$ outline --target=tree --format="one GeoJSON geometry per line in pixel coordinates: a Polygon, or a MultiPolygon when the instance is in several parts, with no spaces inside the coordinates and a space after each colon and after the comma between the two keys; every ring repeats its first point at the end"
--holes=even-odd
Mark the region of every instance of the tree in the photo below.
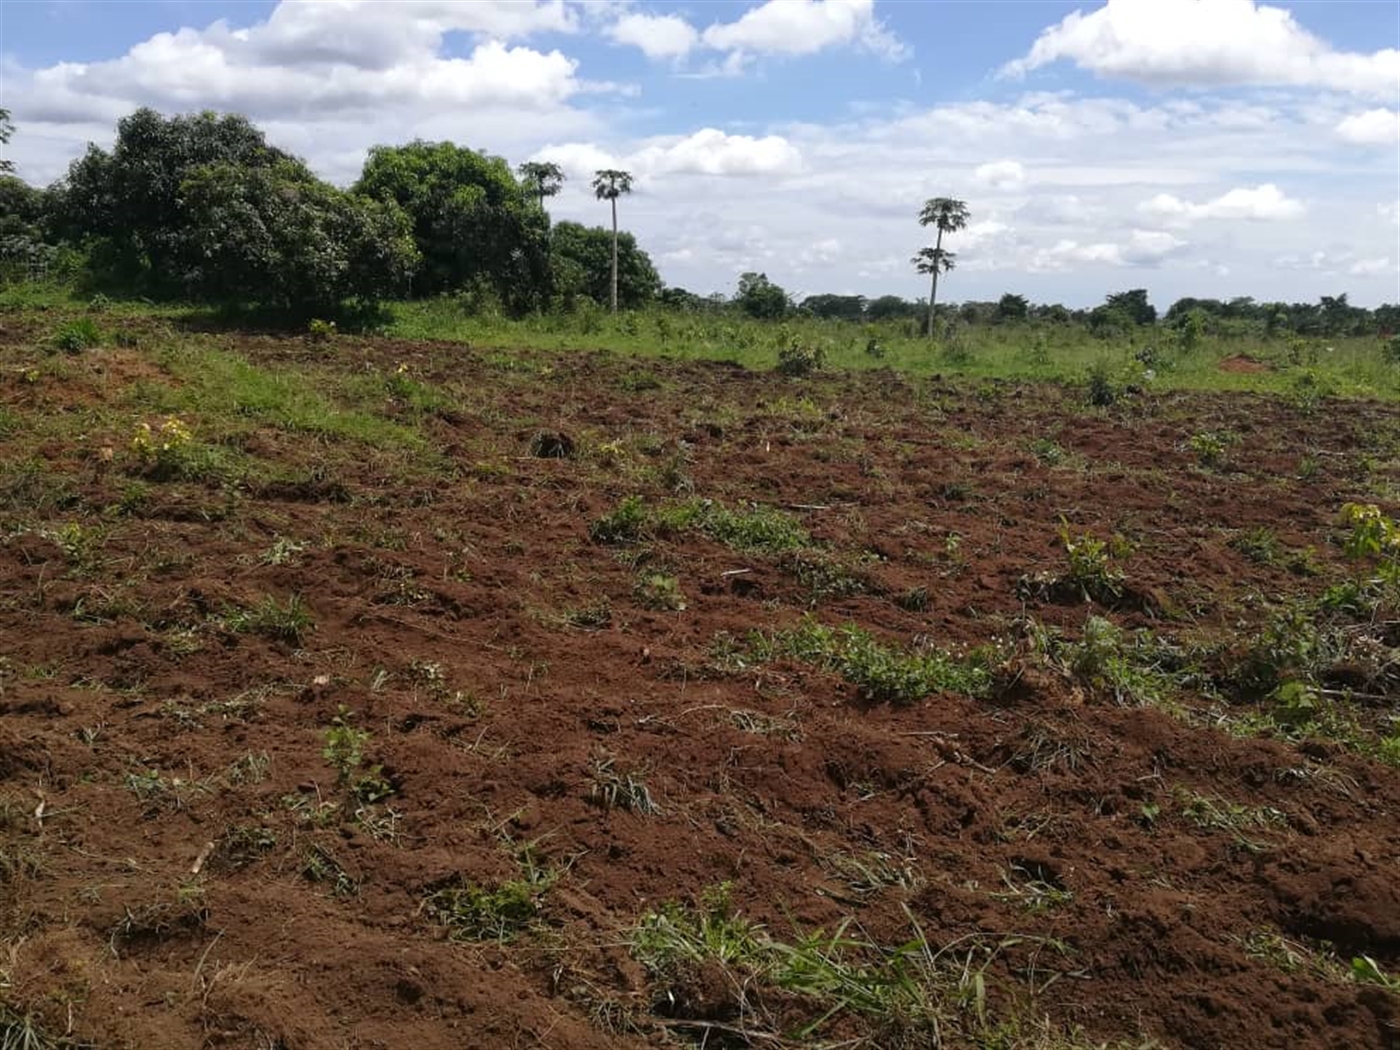
{"type": "MultiPolygon", "coordinates": [[[[610,232],[604,227],[586,227],[577,223],[565,221],[555,225],[551,233],[550,253],[555,293],[568,302],[581,294],[601,304],[610,296],[612,240],[610,232]]],[[[660,279],[649,256],[638,247],[632,234],[623,232],[618,235],[618,300],[626,309],[642,306],[656,298],[660,291],[660,279]]]]}
{"type": "Polygon", "coordinates": [[[201,167],[181,185],[186,215],[199,250],[200,264],[183,276],[188,290],[204,298],[226,303],[252,302],[311,315],[330,311],[348,297],[376,299],[401,293],[419,260],[409,218],[397,204],[347,193],[315,178],[298,162],[286,161],[272,168],[248,168],[226,163],[201,167]]]}
{"type": "Polygon", "coordinates": [[[801,304],[801,311],[823,319],[836,319],[857,322],[864,320],[867,302],[864,296],[852,295],[819,294],[806,297],[801,304]]]}
{"type": "Polygon", "coordinates": [[[383,201],[395,201],[409,216],[422,262],[414,281],[415,293],[425,294],[486,286],[515,314],[540,306],[548,292],[548,219],[504,160],[448,142],[431,143],[419,140],[399,147],[378,146],[371,149],[354,191],[383,201]]]}
{"type": "Polygon", "coordinates": [[[110,262],[110,275],[151,294],[184,294],[186,276],[201,263],[200,249],[181,194],[184,182],[196,171],[209,165],[230,164],[243,169],[270,168],[288,161],[302,167],[299,161],[266,143],[263,133],[242,116],[208,113],[167,118],[144,107],[118,122],[117,139],[110,153],[94,146],[70,166],[67,176],[55,189],[55,218],[59,233],[72,241],[98,238],[95,255],[110,262]]]}
{"type": "Polygon", "coordinates": [[[1144,326],[1154,324],[1157,318],[1157,311],[1148,300],[1148,293],[1144,288],[1107,295],[1104,306],[1111,310],[1115,310],[1126,316],[1133,325],[1144,326]]]}
{"type": "Polygon", "coordinates": [[[866,319],[873,322],[914,317],[918,311],[918,304],[907,300],[897,295],[886,295],[875,298],[868,303],[866,310],[866,319]]]}
{"type": "Polygon", "coordinates": [[[913,260],[919,273],[931,275],[931,292],[928,304],[928,338],[934,339],[934,315],[939,272],[947,273],[954,268],[955,255],[942,249],[941,242],[944,234],[958,231],[966,227],[970,214],[965,202],[950,198],[939,197],[927,200],[919,216],[921,226],[935,226],[938,231],[935,244],[932,248],[923,248],[913,260]]]}
{"type": "Polygon", "coordinates": [[[936,291],[939,274],[951,271],[955,268],[955,254],[939,247],[927,248],[920,249],[918,254],[911,260],[919,273],[931,275],[932,283],[930,299],[928,304],[926,326],[929,339],[933,339],[936,291]]]}
{"type": "Polygon", "coordinates": [[[790,299],[785,290],[769,280],[764,273],[747,272],[741,275],[734,302],[748,315],[757,319],[774,320],[783,318],[790,308],[790,299]]]}
{"type": "MultiPolygon", "coordinates": [[[[0,145],[7,145],[13,133],[14,127],[9,109],[0,108],[0,145]]],[[[14,163],[7,158],[0,158],[0,176],[14,172],[14,163]]]]}
{"type": "Polygon", "coordinates": [[[592,185],[597,199],[611,202],[613,238],[611,292],[610,304],[612,312],[616,314],[618,307],[618,262],[617,197],[631,192],[633,177],[629,172],[613,169],[596,170],[592,185]]]}
{"type": "Polygon", "coordinates": [[[537,197],[542,211],[546,198],[559,194],[565,179],[564,171],[557,164],[550,162],[524,162],[517,168],[517,172],[526,191],[537,197]]]}
{"type": "Polygon", "coordinates": [[[1024,296],[1006,292],[1000,299],[996,308],[996,317],[999,322],[1014,322],[1027,320],[1031,308],[1028,299],[1024,296]]]}

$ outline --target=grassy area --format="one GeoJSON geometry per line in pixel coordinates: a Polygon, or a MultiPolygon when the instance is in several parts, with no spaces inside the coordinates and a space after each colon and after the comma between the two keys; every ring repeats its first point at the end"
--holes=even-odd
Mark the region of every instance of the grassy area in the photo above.
{"type": "MultiPolygon", "coordinates": [[[[1082,383],[1098,369],[1113,390],[1132,385],[1151,390],[1240,391],[1282,394],[1307,406],[1326,396],[1400,398],[1400,367],[1386,360],[1378,337],[1328,337],[1205,335],[1192,350],[1182,349],[1175,331],[1153,326],[1101,338],[1080,324],[959,325],[954,336],[931,343],[902,320],[865,324],[796,316],[781,322],[757,321],[734,312],[686,313],[655,308],[612,316],[599,308],[513,319],[487,313],[470,315],[456,298],[441,298],[385,305],[374,322],[378,333],[396,338],[464,342],[478,347],[552,351],[599,350],[638,357],[730,361],[758,371],[776,368],[780,351],[798,347],[818,355],[825,370],[850,371],[889,368],[915,375],[940,374],[982,379],[1082,383]],[[1222,362],[1246,357],[1243,367],[1222,367],[1222,362]]],[[[27,309],[59,310],[88,305],[69,291],[55,286],[23,285],[0,290],[0,310],[27,309]]],[[[160,316],[175,321],[218,323],[220,316],[209,308],[101,301],[102,310],[117,316],[160,316]]]]}

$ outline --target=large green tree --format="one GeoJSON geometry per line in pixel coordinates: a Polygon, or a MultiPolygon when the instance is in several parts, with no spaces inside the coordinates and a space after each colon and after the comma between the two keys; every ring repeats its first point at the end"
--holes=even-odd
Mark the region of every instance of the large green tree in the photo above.
{"type": "MultiPolygon", "coordinates": [[[[551,263],[553,268],[555,290],[567,303],[580,295],[586,296],[601,304],[611,296],[613,236],[605,227],[587,227],[577,223],[565,221],[555,224],[551,232],[551,263]]],[[[629,309],[641,306],[655,299],[660,292],[660,279],[648,254],[639,248],[633,234],[622,232],[617,235],[617,294],[620,304],[629,309]]]]}
{"type": "Polygon", "coordinates": [[[190,291],[202,298],[223,302],[254,302],[308,315],[327,312],[349,297],[372,299],[402,293],[419,259],[407,215],[395,203],[347,193],[318,180],[293,160],[267,168],[249,168],[227,163],[204,166],[193,173],[182,185],[184,208],[200,260],[185,277],[190,291]]]}
{"type": "Polygon", "coordinates": [[[527,191],[538,199],[540,208],[543,210],[546,198],[559,194],[565,179],[565,174],[559,165],[551,162],[524,162],[516,169],[523,186],[527,191]]]}
{"type": "Polygon", "coordinates": [[[414,282],[414,293],[423,295],[482,285],[488,286],[509,309],[518,313],[541,305],[548,288],[548,220],[527,189],[518,182],[505,160],[450,143],[416,141],[403,146],[372,148],[354,190],[380,200],[394,201],[408,213],[422,261],[414,282]]]}
{"type": "Polygon", "coordinates": [[[791,309],[791,299],[784,289],[769,279],[765,273],[746,272],[740,276],[734,302],[748,315],[757,319],[774,320],[783,318],[791,309]]]}
{"type": "Polygon", "coordinates": [[[267,144],[261,132],[244,117],[210,112],[167,118],[146,107],[119,121],[116,141],[110,153],[91,145],[86,154],[71,165],[67,175],[55,189],[56,218],[60,233],[74,241],[98,239],[98,257],[108,260],[115,273],[146,292],[172,294],[186,292],[186,275],[201,263],[197,236],[186,211],[181,187],[194,172],[209,165],[227,164],[246,169],[270,168],[294,159],[267,144]]]}
{"type": "Polygon", "coordinates": [[[617,201],[618,197],[631,192],[633,179],[631,173],[615,169],[601,169],[596,172],[592,185],[597,199],[609,201],[611,205],[613,237],[611,296],[610,303],[612,312],[616,314],[618,307],[618,244],[617,201]]]}
{"type": "Polygon", "coordinates": [[[937,231],[935,246],[921,249],[913,260],[919,273],[931,275],[931,289],[927,312],[927,327],[929,340],[934,339],[934,318],[939,274],[951,271],[954,267],[955,254],[942,248],[943,234],[959,231],[966,227],[971,215],[965,201],[937,196],[926,201],[919,215],[919,221],[922,226],[934,226],[937,231]]]}

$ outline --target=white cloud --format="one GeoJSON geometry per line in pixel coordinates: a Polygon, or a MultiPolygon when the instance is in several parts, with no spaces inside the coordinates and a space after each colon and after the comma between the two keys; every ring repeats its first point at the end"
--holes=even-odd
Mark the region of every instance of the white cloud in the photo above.
{"type": "Polygon", "coordinates": [[[1390,203],[1382,203],[1377,206],[1377,212],[1384,219],[1395,225],[1400,226],[1400,199],[1390,203]]]}
{"type": "Polygon", "coordinates": [[[974,172],[974,177],[980,182],[995,190],[1015,190],[1020,188],[1026,183],[1026,173],[1023,165],[1012,159],[981,164],[974,172]]]}
{"type": "Polygon", "coordinates": [[[1205,86],[1234,84],[1324,88],[1380,98],[1394,98],[1400,78],[1400,51],[1390,47],[1370,53],[1340,52],[1303,29],[1288,10],[1248,0],[1111,0],[1089,15],[1077,10],[1041,33],[1026,56],[1003,67],[1005,75],[1018,76],[1064,58],[1100,76],[1134,80],[1154,85],[1205,86]]]}
{"type": "Polygon", "coordinates": [[[769,54],[806,55],[837,45],[858,45],[889,60],[899,60],[907,54],[907,49],[874,15],[874,0],[770,0],[751,9],[734,22],[713,24],[703,32],[704,44],[719,50],[769,54]]]}
{"type": "Polygon", "coordinates": [[[667,136],[647,141],[625,156],[617,157],[592,144],[570,143],[549,146],[539,151],[534,158],[559,163],[571,176],[591,175],[597,168],[618,167],[632,171],[641,177],[677,175],[730,176],[770,176],[794,173],[802,167],[801,153],[784,137],[771,135],[760,138],[743,135],[731,135],[714,128],[705,128],[683,137],[667,136]]]}
{"type": "Polygon", "coordinates": [[[699,41],[699,32],[680,15],[652,15],[641,13],[627,13],[607,28],[607,34],[615,43],[636,46],[650,59],[680,58],[688,54],[699,41]]]}
{"type": "Polygon", "coordinates": [[[713,128],[705,128],[675,142],[647,146],[632,156],[631,163],[643,173],[659,174],[740,175],[772,175],[796,172],[801,167],[802,159],[797,149],[783,137],[772,135],[759,138],[743,135],[730,135],[713,128]]]}
{"type": "Polygon", "coordinates": [[[1335,128],[1338,136],[1348,142],[1361,145],[1387,145],[1394,147],[1400,144],[1400,111],[1381,108],[1347,116],[1335,128]]]}
{"type": "Polygon", "coordinates": [[[1027,263],[1031,272],[1051,272],[1068,270],[1075,264],[1093,264],[1117,267],[1139,267],[1148,268],[1158,266],[1168,257],[1180,253],[1188,244],[1167,232],[1135,230],[1125,243],[1101,242],[1082,244],[1072,239],[1061,239],[1048,248],[1037,250],[1027,263]]]}
{"type": "Polygon", "coordinates": [[[1347,272],[1353,276],[1376,276],[1390,272],[1395,269],[1388,257],[1382,257],[1359,260],[1351,265],[1347,272]]]}
{"type": "Polygon", "coordinates": [[[1237,188],[1204,203],[1198,204],[1183,200],[1170,194],[1159,194],[1139,205],[1139,211],[1158,220],[1183,224],[1205,220],[1226,220],[1243,219],[1263,221],[1285,221],[1301,217],[1306,212],[1302,203],[1287,196],[1273,184],[1264,184],[1254,188],[1237,188]]]}

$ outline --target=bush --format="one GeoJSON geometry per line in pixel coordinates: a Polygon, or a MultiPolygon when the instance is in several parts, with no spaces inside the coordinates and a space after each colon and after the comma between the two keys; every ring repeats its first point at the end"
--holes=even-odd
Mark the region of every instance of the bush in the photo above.
{"type": "Polygon", "coordinates": [[[819,347],[813,348],[794,343],[792,345],[779,350],[776,369],[781,375],[797,378],[808,377],[825,367],[825,351],[819,347]]]}
{"type": "Polygon", "coordinates": [[[1100,362],[1090,370],[1088,381],[1088,400],[1090,404],[1101,407],[1111,406],[1116,400],[1117,395],[1106,365],[1100,362]]]}
{"type": "Polygon", "coordinates": [[[54,338],[54,346],[65,353],[76,354],[85,349],[99,345],[103,339],[101,329],[91,317],[84,316],[69,322],[60,328],[54,338]]]}
{"type": "Polygon", "coordinates": [[[1400,334],[1390,336],[1388,340],[1383,344],[1382,353],[1383,359],[1388,363],[1395,365],[1400,365],[1400,334]]]}

